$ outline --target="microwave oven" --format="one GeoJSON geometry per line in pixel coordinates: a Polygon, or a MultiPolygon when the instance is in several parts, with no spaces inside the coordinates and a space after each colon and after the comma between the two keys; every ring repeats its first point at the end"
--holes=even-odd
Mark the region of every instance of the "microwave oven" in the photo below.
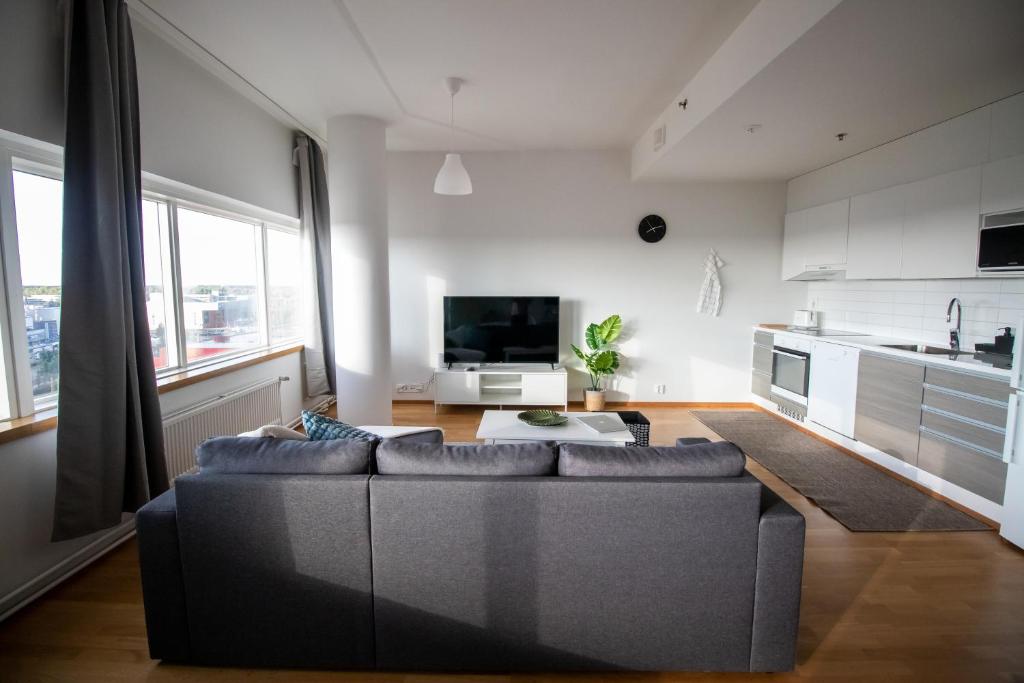
{"type": "Polygon", "coordinates": [[[1024,209],[1020,211],[992,214],[983,217],[979,240],[977,267],[979,272],[1005,272],[1024,271],[1024,209]]]}

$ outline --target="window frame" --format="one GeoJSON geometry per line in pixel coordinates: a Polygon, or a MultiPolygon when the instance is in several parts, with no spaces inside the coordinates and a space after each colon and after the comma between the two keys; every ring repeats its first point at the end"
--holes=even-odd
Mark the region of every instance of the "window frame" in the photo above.
{"type": "Polygon", "coordinates": [[[2,335],[3,357],[9,418],[27,416],[56,407],[57,393],[50,394],[37,401],[32,392],[32,374],[24,312],[24,302],[17,223],[17,211],[12,174],[17,171],[46,177],[63,182],[63,154],[60,148],[24,138],[20,140],[5,140],[2,158],[2,189],[0,193],[0,219],[2,226],[0,237],[3,253],[3,281],[4,292],[0,331],[2,335]]]}
{"type": "MultiPolygon", "coordinates": [[[[268,250],[267,242],[270,231],[282,232],[295,237],[298,241],[300,256],[299,268],[303,267],[302,252],[302,237],[300,227],[296,226],[285,226],[280,224],[268,222],[264,226],[262,233],[263,249],[264,256],[263,263],[265,274],[263,279],[265,292],[264,301],[268,348],[275,348],[295,343],[302,339],[302,329],[305,325],[301,319],[304,309],[300,309],[300,315],[299,334],[293,337],[288,337],[275,341],[272,336],[269,310],[270,312],[270,274],[269,261],[267,256],[268,250]]],[[[302,295],[303,286],[300,280],[300,299],[302,295]]]]}
{"type": "MultiPolygon", "coordinates": [[[[267,230],[279,230],[300,237],[299,219],[143,171],[142,176],[142,199],[159,202],[166,213],[166,237],[162,225],[159,230],[162,278],[169,366],[157,370],[156,375],[160,378],[292,345],[301,340],[301,335],[271,342],[267,253],[267,230]],[[189,363],[187,357],[178,222],[178,207],[254,225],[257,265],[257,313],[259,320],[259,344],[236,352],[221,354],[189,363]]],[[[22,171],[63,181],[63,151],[61,147],[0,129],[0,299],[0,361],[3,377],[0,398],[0,421],[51,411],[56,407],[56,392],[50,402],[38,401],[32,395],[31,367],[24,316],[24,304],[13,180],[13,171],[22,171]]]]}

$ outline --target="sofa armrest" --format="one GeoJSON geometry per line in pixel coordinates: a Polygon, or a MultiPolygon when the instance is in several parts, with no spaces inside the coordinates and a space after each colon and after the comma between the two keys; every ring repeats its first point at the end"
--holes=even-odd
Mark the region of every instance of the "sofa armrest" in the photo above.
{"type": "Polygon", "coordinates": [[[758,538],[750,665],[750,671],[790,671],[795,666],[804,550],[805,518],[766,486],[762,486],[762,499],[758,538]]]}
{"type": "Polygon", "coordinates": [[[189,654],[188,624],[176,513],[177,509],[175,492],[172,488],[146,504],[136,513],[136,525],[147,632],[151,658],[169,661],[187,661],[189,654]]]}

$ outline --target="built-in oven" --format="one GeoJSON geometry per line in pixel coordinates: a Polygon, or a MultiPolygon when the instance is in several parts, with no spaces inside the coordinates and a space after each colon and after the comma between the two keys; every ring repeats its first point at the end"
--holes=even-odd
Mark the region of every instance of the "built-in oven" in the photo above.
{"type": "Polygon", "coordinates": [[[802,406],[807,406],[810,371],[811,349],[811,340],[776,334],[773,350],[771,385],[771,393],[787,399],[802,406]]]}
{"type": "Polygon", "coordinates": [[[1018,211],[987,215],[983,217],[980,231],[977,268],[981,273],[1004,273],[1016,271],[1024,271],[1024,210],[1018,211]]]}

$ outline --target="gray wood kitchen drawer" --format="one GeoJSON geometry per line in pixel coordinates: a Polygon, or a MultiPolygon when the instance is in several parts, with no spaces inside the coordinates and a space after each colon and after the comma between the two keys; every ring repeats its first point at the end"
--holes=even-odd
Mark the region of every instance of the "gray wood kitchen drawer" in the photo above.
{"type": "Polygon", "coordinates": [[[771,348],[774,344],[774,334],[761,331],[754,331],[754,344],[771,348]]]}
{"type": "Polygon", "coordinates": [[[1007,416],[1007,407],[944,392],[926,385],[924,389],[923,405],[995,426],[1001,428],[1005,427],[1007,416]]]}
{"type": "Polygon", "coordinates": [[[753,368],[754,370],[770,374],[772,370],[773,352],[771,347],[767,347],[756,345],[753,348],[753,368]]]}
{"type": "Polygon", "coordinates": [[[917,456],[923,387],[925,369],[922,365],[861,352],[859,363],[854,438],[859,441],[911,464],[916,464],[917,456]]]}
{"type": "Polygon", "coordinates": [[[1009,380],[1004,380],[979,376],[928,365],[925,377],[925,381],[929,384],[969,394],[1006,403],[1010,393],[1009,380]]]}
{"type": "Polygon", "coordinates": [[[920,444],[917,465],[922,469],[998,504],[1002,504],[1004,494],[1007,465],[999,459],[965,447],[923,430],[920,437],[920,444]]]}
{"type": "Polygon", "coordinates": [[[931,412],[926,410],[921,413],[921,426],[930,430],[996,453],[1001,453],[1003,449],[1004,437],[1002,430],[998,431],[943,415],[931,412]]]}
{"type": "Polygon", "coordinates": [[[765,399],[770,399],[770,390],[771,378],[769,374],[759,372],[755,370],[752,374],[751,392],[765,399]]]}

